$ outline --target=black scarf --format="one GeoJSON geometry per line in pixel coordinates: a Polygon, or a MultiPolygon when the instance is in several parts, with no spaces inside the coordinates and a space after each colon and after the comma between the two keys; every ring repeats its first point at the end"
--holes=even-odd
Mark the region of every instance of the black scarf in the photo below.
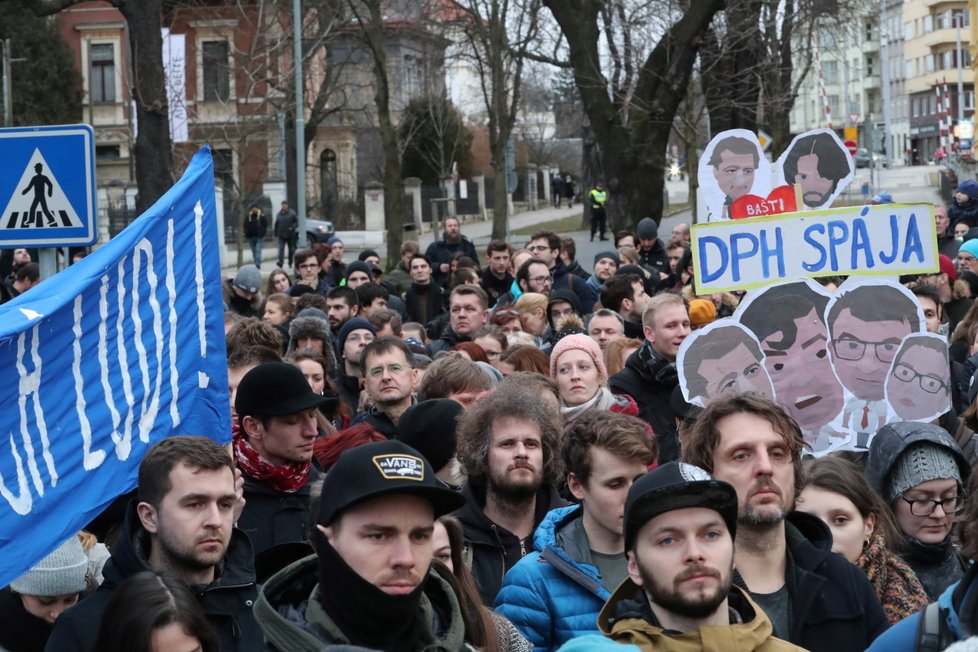
{"type": "Polygon", "coordinates": [[[43,652],[44,648],[53,629],[53,625],[28,613],[24,607],[21,598],[8,588],[0,590],[0,647],[13,652],[43,652]]]}
{"type": "Polygon", "coordinates": [[[656,350],[647,339],[636,353],[640,361],[656,383],[666,386],[675,386],[678,382],[678,373],[675,361],[668,361],[656,350]]]}
{"type": "Polygon", "coordinates": [[[339,555],[318,529],[314,535],[318,557],[317,571],[319,578],[319,599],[325,611],[349,639],[352,644],[386,652],[411,652],[420,648],[426,629],[419,606],[425,583],[421,583],[412,593],[402,596],[391,596],[358,575],[339,555]]]}
{"type": "Polygon", "coordinates": [[[944,562],[952,548],[951,537],[949,536],[939,543],[931,544],[923,542],[913,537],[907,536],[906,538],[907,550],[904,557],[909,563],[914,563],[929,566],[937,566],[944,562]]]}

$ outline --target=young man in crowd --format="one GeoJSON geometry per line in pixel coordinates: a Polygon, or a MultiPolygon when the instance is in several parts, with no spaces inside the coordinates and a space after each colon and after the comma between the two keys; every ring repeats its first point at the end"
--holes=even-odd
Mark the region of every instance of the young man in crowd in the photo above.
{"type": "Polygon", "coordinates": [[[398,295],[403,296],[410,286],[412,281],[410,273],[410,266],[411,260],[416,254],[420,253],[420,248],[418,242],[413,240],[408,240],[402,244],[400,252],[400,259],[397,264],[387,275],[387,280],[396,286],[398,295]]]}
{"type": "Polygon", "coordinates": [[[360,307],[360,312],[361,316],[368,319],[374,311],[387,308],[389,298],[390,294],[387,288],[380,284],[371,282],[359,285],[355,290],[360,307]]]}
{"type": "Polygon", "coordinates": [[[434,283],[430,261],[423,254],[417,253],[411,256],[409,264],[411,282],[404,296],[408,319],[426,324],[434,320],[445,312],[445,292],[441,286],[434,283]]]}
{"type": "Polygon", "coordinates": [[[596,295],[600,295],[602,288],[607,281],[614,276],[620,266],[620,261],[618,253],[614,251],[599,252],[594,259],[593,272],[587,279],[587,283],[594,291],[596,295]]]}
{"type": "Polygon", "coordinates": [[[631,338],[642,338],[644,333],[642,322],[642,316],[651,299],[646,290],[643,278],[637,274],[616,274],[605,282],[600,293],[600,300],[603,308],[617,313],[622,319],[624,336],[631,338]]]}
{"type": "Polygon", "coordinates": [[[527,250],[547,265],[554,289],[570,289],[579,297],[582,311],[586,314],[591,312],[597,295],[584,279],[570,273],[560,256],[561,250],[560,238],[552,232],[547,231],[534,234],[531,238],[527,250]]]}
{"type": "Polygon", "coordinates": [[[653,280],[657,282],[667,277],[670,272],[668,256],[664,246],[658,234],[658,224],[650,217],[644,217],[637,225],[637,235],[639,239],[638,255],[639,259],[639,264],[653,275],[653,280]]]}
{"type": "Polygon", "coordinates": [[[487,245],[487,264],[481,275],[480,285],[487,294],[489,308],[494,307],[499,297],[509,292],[514,280],[511,262],[512,247],[504,240],[494,239],[487,245]]]}
{"type": "Polygon", "coordinates": [[[342,364],[342,368],[337,375],[335,381],[340,398],[346,405],[351,415],[356,414],[359,410],[362,375],[360,364],[361,354],[364,348],[376,339],[376,328],[367,320],[358,317],[349,320],[341,327],[337,340],[341,351],[340,360],[342,364]]]}
{"type": "Polygon", "coordinates": [[[587,324],[587,334],[598,343],[603,352],[608,342],[615,338],[624,336],[624,319],[616,312],[603,308],[593,313],[590,318],[587,324]]]}
{"type": "Polygon", "coordinates": [[[338,287],[343,279],[346,277],[346,270],[343,258],[345,246],[342,240],[338,236],[333,236],[326,242],[329,249],[329,256],[322,261],[322,271],[326,280],[331,287],[338,287]]]}
{"type": "Polygon", "coordinates": [[[646,471],[655,458],[655,446],[641,420],[622,414],[591,409],[571,421],[563,433],[561,449],[568,489],[581,504],[550,511],[534,535],[534,551],[519,561],[508,573],[495,602],[496,610],[515,624],[536,650],[555,650],[572,638],[597,631],[596,618],[599,611],[616,587],[628,576],[623,529],[624,506],[629,489],[646,471]]]}

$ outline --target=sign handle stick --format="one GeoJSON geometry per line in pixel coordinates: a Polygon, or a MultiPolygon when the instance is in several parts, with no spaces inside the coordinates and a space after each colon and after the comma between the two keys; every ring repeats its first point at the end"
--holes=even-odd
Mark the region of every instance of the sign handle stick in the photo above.
{"type": "Polygon", "coordinates": [[[796,210],[804,210],[803,203],[803,195],[802,188],[800,183],[796,182],[793,186],[794,188],[795,202],[796,210]]]}

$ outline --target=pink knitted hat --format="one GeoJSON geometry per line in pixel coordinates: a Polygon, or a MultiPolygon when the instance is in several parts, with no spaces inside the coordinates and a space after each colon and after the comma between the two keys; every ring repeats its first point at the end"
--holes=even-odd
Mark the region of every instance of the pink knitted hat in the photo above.
{"type": "Polygon", "coordinates": [[[557,364],[560,356],[564,353],[571,350],[581,350],[588,354],[592,359],[598,371],[601,384],[605,385],[608,380],[608,375],[602,352],[597,342],[589,336],[582,334],[573,334],[561,338],[553,348],[550,357],[550,377],[555,379],[557,364]]]}

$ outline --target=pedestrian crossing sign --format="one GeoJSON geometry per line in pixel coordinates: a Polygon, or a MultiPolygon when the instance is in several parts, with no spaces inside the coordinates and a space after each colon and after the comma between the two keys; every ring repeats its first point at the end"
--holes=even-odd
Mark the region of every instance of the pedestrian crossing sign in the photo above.
{"type": "Polygon", "coordinates": [[[94,163],[94,131],[89,125],[58,126],[0,129],[0,232],[0,248],[82,246],[93,244],[97,240],[96,217],[96,187],[94,163]]]}

